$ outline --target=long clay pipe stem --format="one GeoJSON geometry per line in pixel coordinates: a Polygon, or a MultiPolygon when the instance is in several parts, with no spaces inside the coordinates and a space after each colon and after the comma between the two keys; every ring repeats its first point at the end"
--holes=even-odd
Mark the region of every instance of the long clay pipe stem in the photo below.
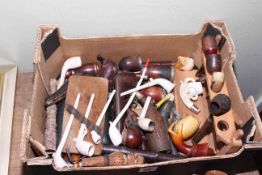
{"type": "MultiPolygon", "coordinates": [[[[113,144],[116,146],[120,144],[121,144],[122,140],[122,136],[118,129],[116,127],[117,124],[120,120],[124,114],[128,109],[132,102],[136,94],[137,93],[133,93],[130,97],[124,108],[121,111],[113,122],[110,122],[109,133],[110,138],[113,144]]],[[[136,87],[139,87],[141,84],[145,75],[147,68],[147,67],[149,63],[149,59],[147,59],[147,63],[143,71],[143,73],[138,82],[136,87]]]]}

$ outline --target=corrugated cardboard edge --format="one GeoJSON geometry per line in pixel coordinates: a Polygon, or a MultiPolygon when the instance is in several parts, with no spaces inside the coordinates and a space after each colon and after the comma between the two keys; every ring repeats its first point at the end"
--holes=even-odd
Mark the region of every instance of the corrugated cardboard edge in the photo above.
{"type": "Polygon", "coordinates": [[[24,110],[23,123],[21,136],[20,149],[20,155],[19,155],[21,159],[23,162],[27,162],[28,158],[27,156],[28,154],[29,140],[31,125],[31,117],[28,113],[28,109],[26,109],[24,110]]]}
{"type": "Polygon", "coordinates": [[[50,94],[49,89],[49,87],[45,80],[46,73],[44,71],[41,67],[41,62],[44,60],[41,60],[41,55],[43,55],[41,48],[41,44],[44,39],[46,38],[48,34],[52,32],[56,29],[58,29],[58,33],[59,35],[59,30],[57,25],[53,25],[49,24],[51,25],[40,25],[37,30],[37,37],[36,42],[35,53],[33,58],[33,62],[35,67],[40,73],[41,80],[42,80],[46,90],[47,90],[48,94],[50,94]]]}

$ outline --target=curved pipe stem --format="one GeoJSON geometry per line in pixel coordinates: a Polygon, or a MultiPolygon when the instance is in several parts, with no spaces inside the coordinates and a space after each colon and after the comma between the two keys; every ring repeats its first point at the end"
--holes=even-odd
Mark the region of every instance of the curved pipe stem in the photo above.
{"type": "Polygon", "coordinates": [[[168,131],[171,137],[174,144],[175,144],[179,151],[188,156],[196,157],[197,156],[210,156],[215,155],[215,154],[214,150],[208,147],[208,143],[198,144],[197,144],[190,146],[184,143],[182,134],[182,125],[180,125],[181,127],[179,130],[179,133],[175,133],[172,129],[174,127],[175,123],[174,123],[169,127],[168,131]]]}

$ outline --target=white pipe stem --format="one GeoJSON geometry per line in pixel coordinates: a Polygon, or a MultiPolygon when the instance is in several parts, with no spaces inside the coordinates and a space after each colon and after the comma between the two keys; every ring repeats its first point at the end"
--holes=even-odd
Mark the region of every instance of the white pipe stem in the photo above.
{"type": "Polygon", "coordinates": [[[113,90],[110,95],[105,106],[104,107],[96,123],[97,126],[100,126],[101,123],[103,118],[104,117],[107,110],[115,94],[116,90],[113,90]]]}
{"type": "MultiPolygon", "coordinates": [[[[66,163],[63,159],[61,155],[62,151],[63,148],[66,142],[66,140],[69,134],[71,127],[72,124],[74,119],[74,115],[72,114],[71,114],[67,124],[66,126],[60,142],[56,151],[53,155],[54,161],[55,166],[59,168],[62,168],[66,166],[68,166],[70,165],[66,163]]],[[[78,93],[74,104],[74,108],[77,109],[78,107],[79,102],[80,98],[80,93],[78,93]]]]}

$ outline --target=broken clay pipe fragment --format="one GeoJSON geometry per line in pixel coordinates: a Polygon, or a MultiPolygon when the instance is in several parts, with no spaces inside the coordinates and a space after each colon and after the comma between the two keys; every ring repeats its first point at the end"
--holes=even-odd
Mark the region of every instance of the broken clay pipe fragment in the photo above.
{"type": "Polygon", "coordinates": [[[148,98],[147,96],[143,107],[139,117],[138,118],[138,125],[142,130],[150,132],[153,132],[155,128],[155,122],[152,120],[148,118],[146,118],[146,114],[151,100],[151,98],[149,95],[148,98]]]}
{"type": "Polygon", "coordinates": [[[212,77],[211,83],[211,87],[212,91],[216,92],[216,93],[220,92],[223,86],[224,82],[224,77],[225,77],[223,72],[213,72],[212,77]]]}
{"type": "Polygon", "coordinates": [[[185,157],[178,154],[176,155],[161,153],[159,153],[151,151],[144,151],[144,150],[128,148],[123,146],[117,146],[103,145],[102,149],[103,153],[107,153],[106,154],[114,152],[122,152],[126,154],[133,153],[143,157],[148,161],[151,162],[159,162],[163,161],[176,160],[180,159],[185,158],[185,157]]]}
{"type": "Polygon", "coordinates": [[[196,119],[190,115],[189,115],[185,117],[180,120],[176,123],[175,122],[174,129],[173,127],[174,132],[179,133],[179,129],[181,128],[182,125],[182,132],[181,130],[184,141],[185,140],[186,140],[190,138],[195,134],[198,129],[200,125],[197,119],[196,119]]]}
{"type": "Polygon", "coordinates": [[[122,141],[123,145],[124,145],[129,148],[136,148],[141,145],[142,141],[142,136],[141,132],[134,127],[129,127],[131,128],[124,128],[122,132],[122,141]]]}
{"type": "Polygon", "coordinates": [[[81,162],[79,162],[79,166],[82,167],[98,167],[111,166],[115,166],[130,165],[143,164],[144,162],[144,157],[138,155],[133,153],[125,154],[121,152],[115,152],[108,155],[92,157],[90,158],[82,158],[81,162]]]}
{"type": "Polygon", "coordinates": [[[210,54],[206,56],[206,68],[208,72],[208,73],[213,74],[215,72],[221,72],[222,70],[222,59],[220,55],[216,54],[210,54]]]}
{"type": "MultiPolygon", "coordinates": [[[[160,152],[164,152],[169,153],[171,150],[170,144],[169,144],[167,135],[166,133],[167,129],[165,126],[163,118],[161,116],[157,110],[153,101],[151,100],[148,107],[145,117],[155,122],[154,131],[152,132],[146,132],[147,142],[149,147],[151,151],[160,152]]],[[[138,102],[141,106],[144,106],[146,102],[146,97],[144,97],[142,93],[137,92],[136,95],[138,102]]]]}
{"type": "Polygon", "coordinates": [[[194,60],[192,58],[180,56],[177,58],[177,62],[175,68],[176,66],[176,69],[184,71],[191,71],[193,69],[194,65],[194,60]]]}
{"type": "Polygon", "coordinates": [[[171,137],[173,142],[176,146],[176,147],[179,151],[187,156],[193,157],[204,156],[212,156],[216,154],[212,148],[209,148],[208,143],[198,144],[192,145],[192,146],[185,144],[183,140],[182,129],[183,126],[181,125],[180,124],[178,130],[179,132],[177,133],[172,130],[172,127],[173,129],[175,123],[174,123],[169,127],[168,131],[171,137]]]}
{"type": "Polygon", "coordinates": [[[219,116],[224,114],[230,110],[231,106],[231,101],[229,97],[227,95],[223,94],[219,94],[214,97],[213,98],[210,103],[210,111],[212,115],[219,116]]]}
{"type": "Polygon", "coordinates": [[[194,101],[198,99],[198,95],[203,93],[203,88],[201,82],[196,82],[193,78],[189,77],[188,77],[181,81],[180,80],[180,84],[179,93],[181,98],[183,102],[191,111],[195,113],[199,113],[200,111],[200,109],[190,100],[194,100],[194,101]]]}
{"type": "Polygon", "coordinates": [[[152,86],[159,85],[164,88],[167,92],[168,93],[169,93],[174,89],[175,85],[175,84],[163,78],[159,78],[155,79],[151,79],[150,82],[149,82],[145,84],[129,90],[121,93],[121,96],[124,96],[134,92],[140,91],[141,90],[152,86]]]}
{"type": "Polygon", "coordinates": [[[120,60],[119,65],[120,70],[131,72],[134,72],[141,71],[142,67],[143,69],[142,61],[141,57],[138,55],[132,55],[134,56],[129,56],[125,57],[120,60]]]}
{"type": "Polygon", "coordinates": [[[100,68],[98,63],[89,63],[85,64],[80,67],[72,69],[69,69],[66,73],[66,78],[67,80],[70,76],[75,75],[83,75],[94,76],[98,76],[99,74],[100,68]]]}
{"type": "Polygon", "coordinates": [[[59,85],[58,83],[57,89],[59,89],[64,83],[66,75],[66,72],[70,69],[76,68],[81,66],[82,64],[82,62],[81,57],[77,56],[78,57],[71,57],[66,60],[63,65],[62,68],[60,76],[59,85]]]}
{"type": "Polygon", "coordinates": [[[160,87],[154,86],[152,86],[145,89],[143,89],[140,91],[144,96],[148,97],[146,96],[150,96],[155,102],[159,102],[160,100],[166,96],[166,93],[164,89],[160,87]]]}

